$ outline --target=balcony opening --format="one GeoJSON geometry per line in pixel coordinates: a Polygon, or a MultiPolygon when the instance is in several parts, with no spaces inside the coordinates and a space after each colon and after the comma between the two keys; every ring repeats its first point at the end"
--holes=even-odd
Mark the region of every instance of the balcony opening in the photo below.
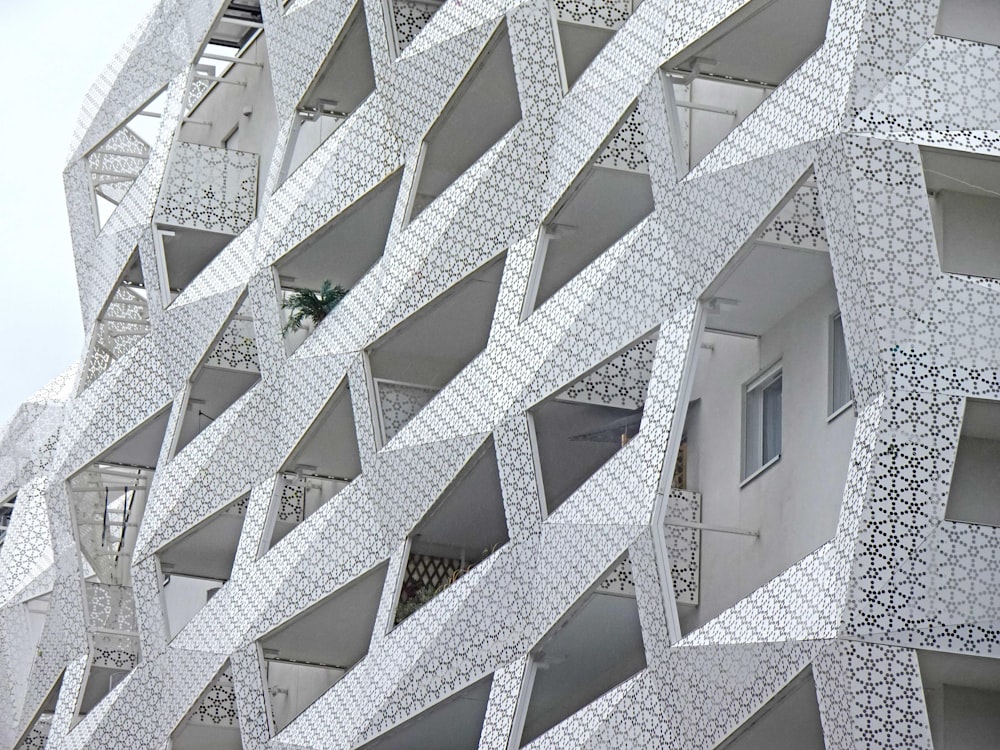
{"type": "Polygon", "coordinates": [[[2,549],[8,530],[10,527],[17,498],[16,492],[1,503],[0,504],[0,549],[2,549]]]}
{"type": "Polygon", "coordinates": [[[839,519],[857,418],[850,410],[832,420],[829,413],[831,378],[838,371],[831,359],[837,350],[830,342],[830,320],[839,306],[816,187],[807,173],[750,241],[739,250],[701,297],[704,328],[699,335],[681,448],[667,501],[666,537],[671,556],[683,633],[700,627],[832,539],[839,519]]]}
{"type": "Polygon", "coordinates": [[[519,701],[526,704],[520,729],[518,747],[525,746],[558,724],[646,667],[646,659],[630,563],[626,555],[614,565],[588,593],[581,598],[539,642],[531,652],[519,701]]]}
{"type": "Polygon", "coordinates": [[[99,581],[106,585],[131,586],[131,560],[148,493],[164,438],[170,411],[167,407],[138,427],[76,474],[69,481],[69,497],[76,539],[82,554],[93,569],[99,581]]]}
{"type": "Polygon", "coordinates": [[[678,173],[684,174],[700,162],[824,42],[831,0],[751,0],[700,39],[667,61],[662,67],[668,81],[667,91],[678,173]]]}
{"type": "Polygon", "coordinates": [[[180,427],[174,452],[179,454],[185,446],[213,422],[260,380],[260,371],[253,319],[248,302],[244,301],[239,304],[201,364],[196,368],[191,378],[186,403],[186,409],[180,427]]]}
{"type": "Polygon", "coordinates": [[[68,480],[69,503],[75,539],[80,552],[95,573],[85,583],[84,611],[89,651],[85,680],[77,705],[76,720],[95,707],[139,662],[139,645],[131,576],[131,564],[149,490],[161,451],[170,411],[167,406],[108,449],[68,480]]]}
{"type": "Polygon", "coordinates": [[[408,209],[407,222],[414,219],[520,121],[522,116],[507,26],[504,20],[484,48],[424,138],[418,162],[418,171],[408,209]]]}
{"type": "Polygon", "coordinates": [[[248,495],[244,495],[216,513],[200,522],[184,534],[166,545],[157,554],[163,576],[162,595],[167,621],[167,635],[170,640],[181,630],[228,581],[231,576],[248,502],[248,495]]]}
{"type": "Polygon", "coordinates": [[[352,482],[362,472],[350,390],[346,379],[335,391],[300,441],[280,468],[271,502],[269,518],[273,525],[268,549],[274,546],[292,530],[352,482]]]}
{"type": "Polygon", "coordinates": [[[945,514],[946,519],[960,522],[1000,526],[1000,504],[997,500],[996,483],[1000,475],[1000,401],[966,399],[956,457],[945,514]]]}
{"type": "Polygon", "coordinates": [[[393,22],[389,26],[392,44],[398,57],[413,41],[419,33],[430,21],[433,16],[443,4],[445,0],[387,0],[393,22]]]}
{"type": "Polygon", "coordinates": [[[25,732],[13,746],[18,750],[33,750],[37,749],[44,750],[47,744],[63,679],[64,673],[61,672],[39,708],[25,732]]]}
{"type": "Polygon", "coordinates": [[[616,126],[611,136],[596,152],[561,197],[543,223],[540,231],[522,317],[526,317],[650,214],[655,208],[645,146],[645,128],[640,114],[633,104],[616,126]]]}
{"type": "Polygon", "coordinates": [[[936,33],[943,36],[953,37],[1000,47],[1000,6],[988,0],[940,0],[936,28],[936,33]]]}
{"type": "Polygon", "coordinates": [[[924,697],[934,750],[991,750],[996,747],[996,738],[1000,736],[1000,662],[995,658],[920,650],[917,654],[924,697]]]}
{"type": "Polygon", "coordinates": [[[346,294],[364,277],[383,255],[390,230],[403,170],[398,170],[339,214],[335,218],[281,258],[274,266],[279,282],[286,350],[292,353],[319,324],[313,317],[305,317],[299,329],[288,323],[294,311],[289,300],[292,295],[305,291],[320,294],[325,282],[329,282],[332,288],[339,288],[346,294]]]}
{"type": "Polygon", "coordinates": [[[550,0],[555,17],[562,71],[566,90],[570,89],[629,17],[642,0],[622,0],[615,2],[581,3],[562,0],[550,0]]]}
{"type": "Polygon", "coordinates": [[[85,156],[91,184],[95,222],[98,230],[102,229],[148,161],[159,130],[166,90],[162,90],[85,156]]]}
{"type": "Polygon", "coordinates": [[[80,377],[79,393],[87,388],[116,361],[121,358],[139,342],[150,330],[149,301],[137,248],[130,256],[112,292],[97,319],[80,377]]]}
{"type": "Polygon", "coordinates": [[[998,158],[921,147],[920,151],[925,181],[929,197],[939,259],[943,272],[1000,279],[1000,162],[998,158]]]}
{"type": "Polygon", "coordinates": [[[163,305],[168,306],[219,254],[234,238],[229,234],[186,228],[177,226],[157,225],[154,229],[154,237],[157,247],[157,258],[159,265],[163,305]]]}
{"type": "Polygon", "coordinates": [[[491,436],[481,447],[417,524],[408,538],[409,548],[395,615],[395,624],[399,623],[458,580],[463,575],[509,540],[495,448],[491,436]]]}
{"type": "Polygon", "coordinates": [[[75,724],[98,705],[105,697],[127,677],[137,665],[140,657],[138,632],[133,594],[131,585],[106,584],[90,578],[85,584],[85,618],[87,630],[89,651],[85,676],[73,719],[75,724]]]}
{"type": "Polygon", "coordinates": [[[171,750],[239,750],[243,748],[238,717],[235,693],[230,663],[227,661],[209,686],[199,698],[191,710],[172,733],[169,746],[171,750]]]}
{"type": "Polygon", "coordinates": [[[265,684],[275,733],[280,732],[367,654],[386,575],[388,564],[384,562],[345,585],[317,604],[290,619],[259,640],[264,660],[265,684]]]}
{"type": "Polygon", "coordinates": [[[363,746],[358,750],[475,750],[479,748],[493,677],[489,675],[425,710],[363,746]]]}
{"type": "Polygon", "coordinates": [[[28,600],[23,605],[27,616],[30,636],[30,646],[33,651],[41,641],[50,608],[51,600],[51,593],[46,593],[37,597],[28,600]]]}
{"type": "Polygon", "coordinates": [[[295,120],[287,147],[283,175],[290,175],[363,103],[376,88],[367,23],[363,2],[358,0],[311,85],[297,107],[295,120]]]}
{"type": "Polygon", "coordinates": [[[807,667],[773,697],[724,741],[717,746],[718,750],[769,750],[773,748],[793,747],[797,750],[825,750],[825,743],[815,685],[811,667],[807,667]]]}
{"type": "Polygon", "coordinates": [[[475,271],[386,334],[368,350],[377,403],[378,433],[383,445],[393,438],[438,392],[485,348],[489,337],[504,267],[505,253],[475,271]]]}
{"type": "MultiPolygon", "coordinates": [[[[199,53],[186,92],[186,114],[180,125],[178,138],[181,142],[211,149],[238,151],[254,155],[254,162],[269,165],[275,149],[278,127],[268,55],[259,0],[235,0],[226,4],[215,23],[199,53]]],[[[263,192],[265,182],[260,180],[259,188],[263,192]]],[[[263,194],[254,196],[259,200],[263,198],[263,194]]]]}
{"type": "Polygon", "coordinates": [[[550,515],[639,432],[658,334],[652,331],[568,387],[529,410],[545,511],[550,515]]]}

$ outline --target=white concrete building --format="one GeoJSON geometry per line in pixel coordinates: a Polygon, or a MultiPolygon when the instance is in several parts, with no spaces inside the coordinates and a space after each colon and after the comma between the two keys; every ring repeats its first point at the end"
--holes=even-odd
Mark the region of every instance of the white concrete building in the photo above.
{"type": "Polygon", "coordinates": [[[967,0],[162,0],[92,89],[81,114],[64,175],[87,343],[79,364],[23,404],[0,437],[0,748],[507,750],[528,748],[732,748],[987,750],[1000,746],[1000,580],[1000,5],[967,0]]]}

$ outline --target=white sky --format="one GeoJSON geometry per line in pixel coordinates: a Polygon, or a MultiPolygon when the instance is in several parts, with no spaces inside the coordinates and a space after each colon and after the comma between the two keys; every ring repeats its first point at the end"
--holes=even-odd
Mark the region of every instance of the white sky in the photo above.
{"type": "Polygon", "coordinates": [[[0,425],[4,424],[20,403],[81,357],[83,345],[78,296],[62,183],[62,172],[77,114],[87,90],[152,5],[154,0],[93,0],[70,2],[63,0],[0,0],[0,25],[4,39],[0,49],[0,70],[5,71],[0,108],[0,142],[3,148],[3,170],[0,182],[0,425]]]}

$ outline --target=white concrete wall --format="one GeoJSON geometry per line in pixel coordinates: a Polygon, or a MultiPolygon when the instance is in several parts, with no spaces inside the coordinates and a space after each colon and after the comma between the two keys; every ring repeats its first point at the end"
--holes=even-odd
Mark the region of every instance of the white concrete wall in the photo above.
{"type": "Polygon", "coordinates": [[[837,527],[856,419],[851,408],[828,423],[829,355],[829,318],[839,308],[832,282],[798,307],[757,340],[707,332],[701,341],[714,349],[700,348],[686,427],[688,442],[688,488],[702,493],[704,523],[759,530],[759,538],[715,532],[702,532],[700,607],[681,607],[682,625],[686,633],[703,624],[832,538],[837,527]],[[781,459],[740,488],[742,384],[780,360],[783,368],[782,447],[781,459]]]}

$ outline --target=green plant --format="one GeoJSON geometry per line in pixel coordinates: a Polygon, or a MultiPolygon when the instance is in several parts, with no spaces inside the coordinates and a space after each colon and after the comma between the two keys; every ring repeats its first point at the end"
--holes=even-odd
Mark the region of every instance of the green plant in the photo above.
{"type": "Polygon", "coordinates": [[[310,289],[297,289],[282,303],[282,308],[292,310],[288,321],[283,328],[283,333],[299,330],[307,319],[312,321],[314,325],[318,325],[347,294],[348,290],[338,285],[334,286],[330,280],[325,280],[318,292],[310,289]]]}

